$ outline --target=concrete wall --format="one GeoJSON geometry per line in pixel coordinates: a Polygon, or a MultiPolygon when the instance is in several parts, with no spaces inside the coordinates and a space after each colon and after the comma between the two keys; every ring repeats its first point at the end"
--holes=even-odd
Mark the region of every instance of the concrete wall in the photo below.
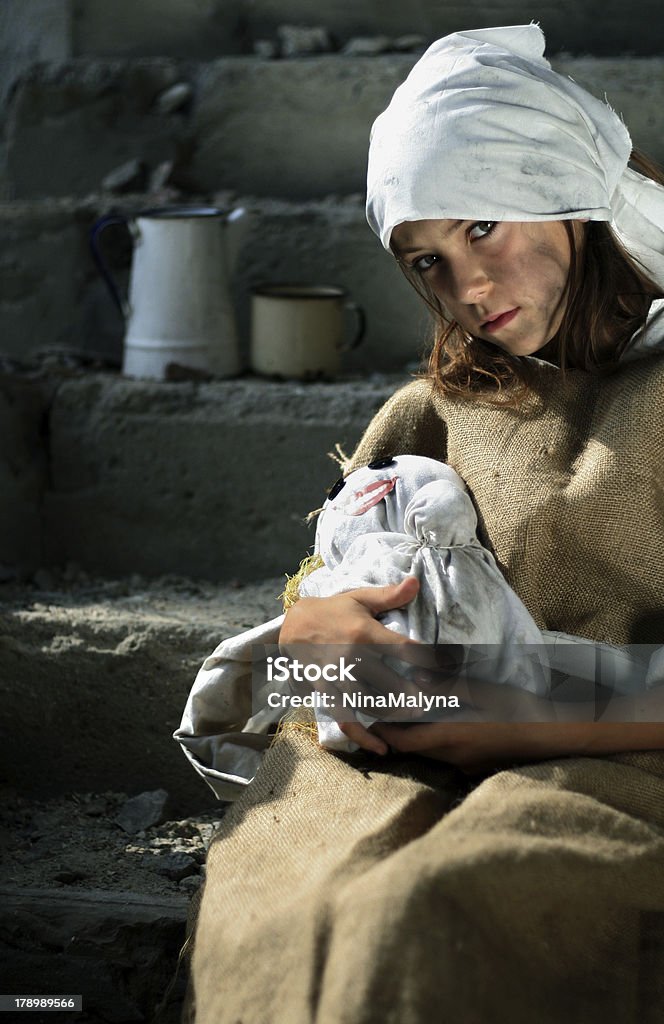
{"type": "MultiPolygon", "coordinates": [[[[141,160],[152,170],[165,159],[175,161],[175,181],[194,195],[230,188],[250,195],[302,199],[364,191],[369,132],[372,123],[417,58],[413,54],[350,59],[342,56],[263,62],[250,58],[231,58],[195,66],[162,59],[107,63],[78,61],[61,68],[35,68],[17,86],[7,124],[8,173],[13,198],[84,195],[99,189],[103,176],[129,159],[141,160]],[[161,91],[177,81],[189,81],[195,90],[191,107],[169,114],[161,114],[155,103],[161,91]]],[[[556,58],[555,69],[572,77],[600,97],[606,96],[629,126],[636,144],[664,161],[664,57],[643,58],[556,58]]]]}
{"type": "MultiPolygon", "coordinates": [[[[416,59],[410,55],[356,59],[334,58],[267,63],[256,67],[251,60],[220,61],[208,66],[201,78],[193,125],[194,148],[188,170],[194,190],[233,188],[256,194],[288,197],[323,196],[329,193],[364,192],[368,143],[372,121],[385,107],[395,89],[406,76],[416,59]]],[[[605,95],[630,127],[635,143],[664,161],[664,59],[565,58],[553,61],[556,70],[573,78],[601,98],[605,95]]]]}
{"type": "Polygon", "coordinates": [[[303,524],[303,516],[321,504],[340,470],[326,455],[338,441],[351,451],[370,417],[396,386],[395,382],[302,385],[247,381],[207,384],[148,384],[95,375],[65,382],[57,390],[50,417],[49,485],[43,497],[43,531],[47,563],[61,564],[73,560],[89,570],[105,575],[176,573],[210,580],[266,578],[295,568],[313,542],[314,529],[303,524]]]}
{"type": "Polygon", "coordinates": [[[394,36],[416,32],[432,39],[461,28],[541,21],[553,48],[582,53],[658,53],[661,45],[662,9],[658,0],[638,0],[627,10],[623,0],[608,0],[600,5],[592,0],[530,3],[525,0],[417,0],[406,5],[400,0],[383,0],[379,5],[371,0],[329,0],[322,6],[307,0],[113,0],[74,0],[73,46],[77,54],[168,54],[206,58],[223,53],[247,51],[255,39],[273,36],[279,24],[326,25],[339,45],[352,36],[382,33],[394,36]]]}
{"type": "MultiPolygon", "coordinates": [[[[357,350],[344,356],[344,372],[397,370],[419,356],[428,333],[428,318],[424,307],[366,225],[363,204],[360,198],[341,201],[298,203],[248,200],[245,226],[238,225],[231,233],[229,249],[236,249],[232,282],[244,366],[248,366],[250,298],[251,287],[259,283],[285,281],[342,286],[367,312],[368,327],[364,343],[357,350]]],[[[1,352],[19,361],[28,361],[41,351],[57,349],[74,353],[86,363],[100,359],[120,366],[125,326],[89,254],[88,237],[90,227],[110,206],[109,198],[97,196],[81,202],[68,200],[26,201],[0,205],[0,234],[5,242],[0,250],[0,320],[2,324],[1,352]]],[[[103,249],[123,291],[127,289],[131,250],[128,234],[121,228],[110,228],[103,237],[103,249]]],[[[114,208],[136,210],[148,202],[144,196],[129,196],[113,203],[114,208]]]]}
{"type": "Polygon", "coordinates": [[[112,577],[141,573],[151,577],[172,573],[212,581],[263,579],[294,570],[314,542],[314,528],[303,523],[308,512],[320,506],[340,470],[328,455],[338,442],[350,454],[374,412],[407,377],[385,377],[335,384],[243,380],[208,383],[163,383],[130,381],[111,374],[59,374],[41,378],[4,374],[0,381],[0,582],[32,572],[41,565],[62,566],[73,562],[85,571],[112,577]]]}
{"type": "Polygon", "coordinates": [[[151,167],[174,156],[181,137],[181,119],[156,114],[153,104],[160,92],[176,82],[179,76],[177,63],[169,60],[152,59],[112,64],[80,60],[66,65],[36,65],[19,81],[9,107],[6,135],[11,198],[54,196],[83,196],[99,187],[104,176],[131,157],[138,157],[151,167]]]}
{"type": "Polygon", "coordinates": [[[25,69],[36,62],[64,62],[73,55],[72,42],[72,25],[70,0],[4,0],[0,6],[0,111],[4,106],[8,93],[17,76],[25,69]]]}
{"type": "Polygon", "coordinates": [[[38,568],[43,558],[43,536],[41,511],[41,502],[47,483],[47,422],[48,392],[27,380],[18,380],[2,372],[0,376],[0,584],[20,571],[29,572],[38,568]]]}
{"type": "MultiPolygon", "coordinates": [[[[3,0],[0,4],[0,133],[4,124],[7,104],[12,88],[18,77],[36,62],[64,62],[72,56],[72,25],[70,0],[3,0]]],[[[11,192],[6,165],[6,147],[0,134],[0,198],[8,197],[11,192]]]]}
{"type": "Polygon", "coordinates": [[[85,56],[137,56],[170,55],[206,60],[227,53],[240,52],[248,47],[247,23],[244,11],[246,4],[238,0],[111,0],[73,0],[72,47],[74,54],[85,56]]]}
{"type": "MultiPolygon", "coordinates": [[[[40,351],[63,349],[119,360],[123,324],[107,296],[106,290],[93,265],[88,248],[88,230],[98,215],[98,207],[65,199],[45,202],[0,204],[0,321],[2,325],[1,351],[4,355],[25,363],[40,351]]],[[[113,259],[115,246],[111,244],[109,258],[113,259]]]]}

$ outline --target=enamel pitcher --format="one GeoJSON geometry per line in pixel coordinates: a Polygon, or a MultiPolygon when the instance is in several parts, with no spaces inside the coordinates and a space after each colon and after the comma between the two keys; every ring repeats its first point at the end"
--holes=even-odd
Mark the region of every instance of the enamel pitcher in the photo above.
{"type": "Polygon", "coordinates": [[[244,216],[244,210],[237,209],[228,214],[214,207],[169,206],[142,211],[132,217],[114,214],[103,217],[92,228],[90,242],[93,256],[126,323],[122,372],[130,377],[164,379],[170,364],[230,378],[241,371],[236,325],[229,283],[227,227],[244,216]],[[125,224],[133,237],[134,245],[128,300],[124,299],[101,252],[98,238],[110,224],[125,224]]]}

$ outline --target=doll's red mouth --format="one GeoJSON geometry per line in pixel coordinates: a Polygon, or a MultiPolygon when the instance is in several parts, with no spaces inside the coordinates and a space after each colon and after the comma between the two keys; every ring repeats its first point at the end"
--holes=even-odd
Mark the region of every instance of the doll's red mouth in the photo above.
{"type": "Polygon", "coordinates": [[[391,478],[376,480],[360,490],[354,492],[354,500],[351,508],[347,510],[351,515],[361,515],[369,509],[377,504],[389,493],[394,489],[396,482],[396,477],[391,478]]]}

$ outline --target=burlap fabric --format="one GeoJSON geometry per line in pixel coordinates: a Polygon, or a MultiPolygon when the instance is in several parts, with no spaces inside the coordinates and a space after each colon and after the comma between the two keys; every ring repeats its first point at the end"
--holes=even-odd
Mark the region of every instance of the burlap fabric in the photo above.
{"type": "MultiPolygon", "coordinates": [[[[419,758],[381,759],[323,752],[305,732],[287,731],[268,753],[258,776],[228,813],[208,857],[207,878],[194,946],[193,975],[198,1024],[424,1024],[455,1019],[463,1024],[654,1024],[664,1019],[664,752],[554,759],[498,772],[473,785],[449,767],[419,758]]],[[[434,398],[424,382],[402,391],[378,414],[354,457],[353,466],[383,454],[412,451],[449,460],[467,482],[480,514],[485,542],[492,546],[506,575],[540,625],[617,643],[664,640],[664,499],[662,495],[664,360],[637,361],[609,379],[572,371],[564,383],[555,369],[541,365],[541,399],[522,412],[434,398]]]]}
{"type": "Polygon", "coordinates": [[[436,396],[428,381],[417,382],[397,393],[375,417],[349,464],[351,469],[381,455],[413,451],[449,462],[465,481],[478,510],[480,540],[492,549],[504,574],[540,626],[617,644],[664,642],[664,495],[664,360],[660,356],[625,364],[620,372],[607,378],[570,370],[562,380],[559,369],[537,360],[539,397],[521,411],[436,396]]]}

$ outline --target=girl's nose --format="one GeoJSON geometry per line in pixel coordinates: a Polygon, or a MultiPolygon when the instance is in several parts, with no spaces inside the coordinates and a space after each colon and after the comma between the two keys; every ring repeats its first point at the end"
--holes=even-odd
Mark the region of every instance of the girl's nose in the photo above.
{"type": "Polygon", "coordinates": [[[465,304],[474,304],[482,300],[488,293],[492,285],[490,279],[480,263],[473,259],[468,259],[456,263],[452,269],[452,279],[451,284],[453,292],[452,296],[453,300],[465,304]]]}

